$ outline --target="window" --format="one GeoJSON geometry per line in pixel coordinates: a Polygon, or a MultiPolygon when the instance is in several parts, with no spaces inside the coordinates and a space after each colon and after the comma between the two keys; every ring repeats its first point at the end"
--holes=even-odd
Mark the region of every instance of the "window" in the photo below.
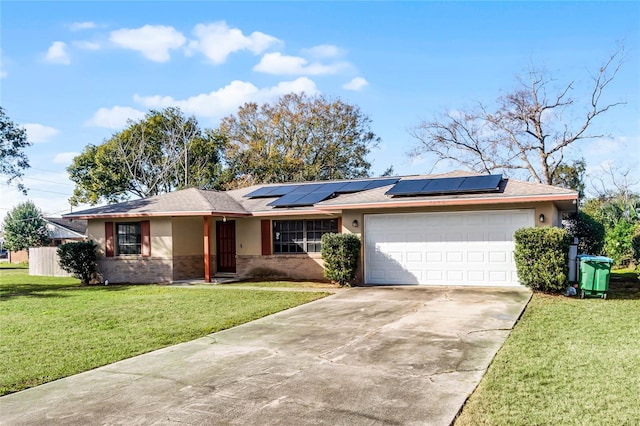
{"type": "Polygon", "coordinates": [[[337,233],[337,219],[316,219],[314,220],[293,220],[273,221],[273,239],[274,253],[294,253],[317,252],[321,252],[321,238],[324,233],[337,233]]]}
{"type": "Polygon", "coordinates": [[[116,243],[118,255],[138,255],[142,254],[142,236],[140,223],[116,223],[116,235],[117,241],[116,243]]]}

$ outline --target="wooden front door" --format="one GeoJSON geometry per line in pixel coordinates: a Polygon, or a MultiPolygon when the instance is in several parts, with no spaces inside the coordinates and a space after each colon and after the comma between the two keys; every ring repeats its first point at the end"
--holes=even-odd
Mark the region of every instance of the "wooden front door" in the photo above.
{"type": "Polygon", "coordinates": [[[236,250],[235,227],[235,221],[225,221],[227,222],[219,221],[216,222],[216,246],[217,272],[236,273],[236,250]]]}

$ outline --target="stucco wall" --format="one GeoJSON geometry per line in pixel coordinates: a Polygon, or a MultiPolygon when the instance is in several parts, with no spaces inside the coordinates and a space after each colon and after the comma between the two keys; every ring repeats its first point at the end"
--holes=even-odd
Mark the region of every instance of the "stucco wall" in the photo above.
{"type": "Polygon", "coordinates": [[[198,255],[202,256],[204,253],[203,239],[204,225],[204,219],[201,217],[173,217],[172,222],[173,250],[174,256],[181,256],[198,255]]]}
{"type": "Polygon", "coordinates": [[[87,229],[87,233],[88,239],[94,241],[97,245],[97,251],[98,257],[104,257],[105,253],[105,229],[104,220],[97,220],[93,219],[88,221],[87,229]]]}
{"type": "Polygon", "coordinates": [[[172,229],[172,219],[168,217],[164,218],[151,218],[150,223],[151,251],[151,257],[160,258],[171,258],[173,254],[172,229]]]}
{"type": "Polygon", "coordinates": [[[236,252],[238,256],[258,256],[262,254],[261,235],[261,218],[238,218],[236,221],[236,252]]]}

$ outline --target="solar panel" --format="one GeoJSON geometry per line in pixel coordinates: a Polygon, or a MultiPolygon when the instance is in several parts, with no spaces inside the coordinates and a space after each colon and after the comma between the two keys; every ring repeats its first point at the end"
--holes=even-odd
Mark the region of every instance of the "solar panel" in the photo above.
{"type": "Polygon", "coordinates": [[[359,181],[349,182],[344,185],[338,192],[343,194],[357,192],[364,190],[370,183],[370,181],[366,180],[368,181],[359,181]]]}
{"type": "Polygon", "coordinates": [[[279,188],[277,187],[261,187],[245,195],[245,197],[252,198],[256,198],[265,197],[269,192],[274,190],[274,188],[279,188]]]}
{"type": "Polygon", "coordinates": [[[430,179],[414,179],[410,180],[401,180],[394,185],[391,189],[386,192],[386,194],[391,195],[416,195],[420,194],[422,190],[427,184],[430,179]]]}
{"type": "Polygon", "coordinates": [[[464,182],[460,185],[459,191],[469,192],[497,190],[502,179],[501,173],[496,175],[486,175],[470,177],[465,178],[464,182]]]}
{"type": "Polygon", "coordinates": [[[417,195],[450,194],[457,193],[480,192],[489,192],[498,190],[503,175],[499,174],[497,175],[489,175],[449,178],[418,179],[412,180],[401,180],[392,188],[385,193],[388,195],[404,196],[417,195]]]}
{"type": "Polygon", "coordinates": [[[265,198],[282,196],[287,194],[295,190],[303,185],[291,184],[293,185],[287,185],[269,186],[260,188],[250,193],[245,195],[245,197],[250,198],[265,198]]]}
{"type": "Polygon", "coordinates": [[[449,178],[429,179],[426,185],[422,188],[421,194],[438,193],[445,193],[456,192],[465,179],[461,177],[459,178],[449,178]]]}
{"type": "Polygon", "coordinates": [[[370,182],[365,189],[368,190],[386,186],[397,183],[399,180],[399,178],[391,178],[387,179],[379,179],[371,181],[370,182]]]}
{"type": "Polygon", "coordinates": [[[295,205],[312,205],[328,198],[336,192],[333,191],[317,191],[310,193],[297,200],[295,205]]]}
{"type": "Polygon", "coordinates": [[[269,206],[278,207],[287,207],[312,205],[328,198],[346,185],[344,182],[337,182],[335,183],[323,183],[303,185],[291,192],[268,204],[269,206]]]}

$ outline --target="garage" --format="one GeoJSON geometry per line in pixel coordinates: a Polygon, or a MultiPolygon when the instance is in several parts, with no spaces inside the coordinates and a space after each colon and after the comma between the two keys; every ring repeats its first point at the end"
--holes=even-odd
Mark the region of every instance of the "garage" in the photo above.
{"type": "Polygon", "coordinates": [[[461,212],[371,214],[364,215],[364,269],[365,283],[379,285],[400,285],[405,284],[438,285],[502,286],[520,286],[512,253],[515,246],[513,237],[516,229],[535,226],[534,209],[461,212]]]}

